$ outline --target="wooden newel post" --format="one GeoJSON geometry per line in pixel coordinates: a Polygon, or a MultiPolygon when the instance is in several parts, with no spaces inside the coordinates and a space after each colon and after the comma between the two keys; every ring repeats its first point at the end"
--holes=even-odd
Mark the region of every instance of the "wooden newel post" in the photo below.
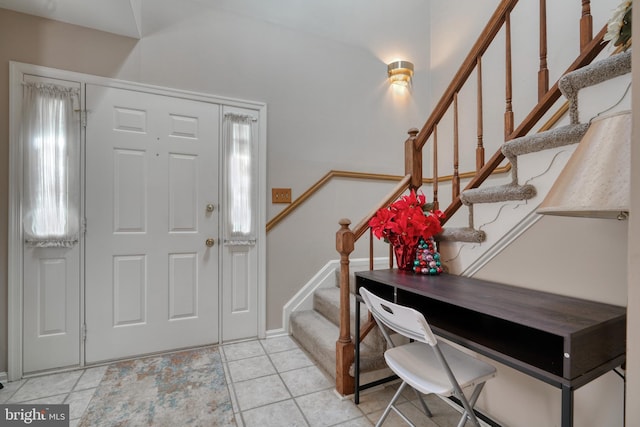
{"type": "Polygon", "coordinates": [[[422,184],[422,160],[421,147],[418,147],[416,141],[416,137],[419,131],[417,128],[412,128],[408,130],[409,137],[405,142],[405,174],[410,174],[412,178],[410,184],[410,188],[415,189],[420,188],[422,184]]]}
{"type": "Polygon", "coordinates": [[[350,317],[349,254],[354,251],[355,236],[349,227],[351,221],[347,219],[341,219],[339,223],[341,227],[336,234],[336,248],[340,255],[340,335],[336,345],[336,390],[343,395],[348,395],[354,393],[355,385],[354,378],[348,374],[354,359],[354,344],[351,338],[350,327],[350,317]]]}

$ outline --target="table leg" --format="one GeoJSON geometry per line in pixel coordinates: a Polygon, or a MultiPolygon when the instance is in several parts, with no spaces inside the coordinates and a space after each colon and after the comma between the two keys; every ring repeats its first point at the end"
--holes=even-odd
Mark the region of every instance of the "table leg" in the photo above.
{"type": "Polygon", "coordinates": [[[561,427],[573,427],[573,390],[568,385],[562,385],[562,404],[561,427]]]}
{"type": "Polygon", "coordinates": [[[360,385],[359,370],[360,336],[360,303],[356,296],[355,303],[355,346],[354,377],[355,383],[354,400],[355,404],[359,404],[359,391],[360,385]]]}

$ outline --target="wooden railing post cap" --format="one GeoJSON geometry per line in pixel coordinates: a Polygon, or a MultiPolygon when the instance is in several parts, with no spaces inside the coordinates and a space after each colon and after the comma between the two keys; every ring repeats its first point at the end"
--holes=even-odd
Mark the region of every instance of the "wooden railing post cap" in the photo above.
{"type": "Polygon", "coordinates": [[[339,253],[344,256],[350,254],[354,250],[355,244],[355,236],[353,232],[349,228],[351,221],[347,219],[341,219],[339,222],[341,227],[336,234],[336,248],[339,253]]]}
{"type": "Polygon", "coordinates": [[[414,127],[408,130],[408,134],[413,138],[415,138],[419,132],[419,129],[418,129],[414,127]]]}
{"type": "Polygon", "coordinates": [[[350,220],[346,218],[343,218],[339,220],[339,224],[340,224],[342,229],[347,228],[348,228],[351,223],[351,221],[350,220]]]}

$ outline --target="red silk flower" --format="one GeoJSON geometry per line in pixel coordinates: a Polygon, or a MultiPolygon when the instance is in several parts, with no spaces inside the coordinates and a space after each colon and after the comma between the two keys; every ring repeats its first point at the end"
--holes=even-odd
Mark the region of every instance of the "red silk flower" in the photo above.
{"type": "Polygon", "coordinates": [[[444,217],[443,213],[440,211],[429,212],[424,210],[426,199],[423,194],[417,195],[413,189],[410,194],[402,197],[387,207],[379,209],[369,223],[374,235],[379,239],[384,238],[389,240],[394,244],[402,244],[409,245],[418,243],[421,236],[425,240],[442,231],[440,219],[444,217]]]}

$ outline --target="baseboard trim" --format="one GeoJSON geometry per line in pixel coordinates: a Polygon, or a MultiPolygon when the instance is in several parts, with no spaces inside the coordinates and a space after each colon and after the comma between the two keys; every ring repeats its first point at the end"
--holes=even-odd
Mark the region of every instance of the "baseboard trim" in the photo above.
{"type": "Polygon", "coordinates": [[[8,382],[8,376],[7,372],[0,372],[0,382],[4,382],[4,383],[8,382]]]}
{"type": "Polygon", "coordinates": [[[279,328],[279,329],[266,330],[265,336],[267,339],[271,338],[275,338],[284,336],[288,336],[290,334],[283,328],[279,328]]]}

